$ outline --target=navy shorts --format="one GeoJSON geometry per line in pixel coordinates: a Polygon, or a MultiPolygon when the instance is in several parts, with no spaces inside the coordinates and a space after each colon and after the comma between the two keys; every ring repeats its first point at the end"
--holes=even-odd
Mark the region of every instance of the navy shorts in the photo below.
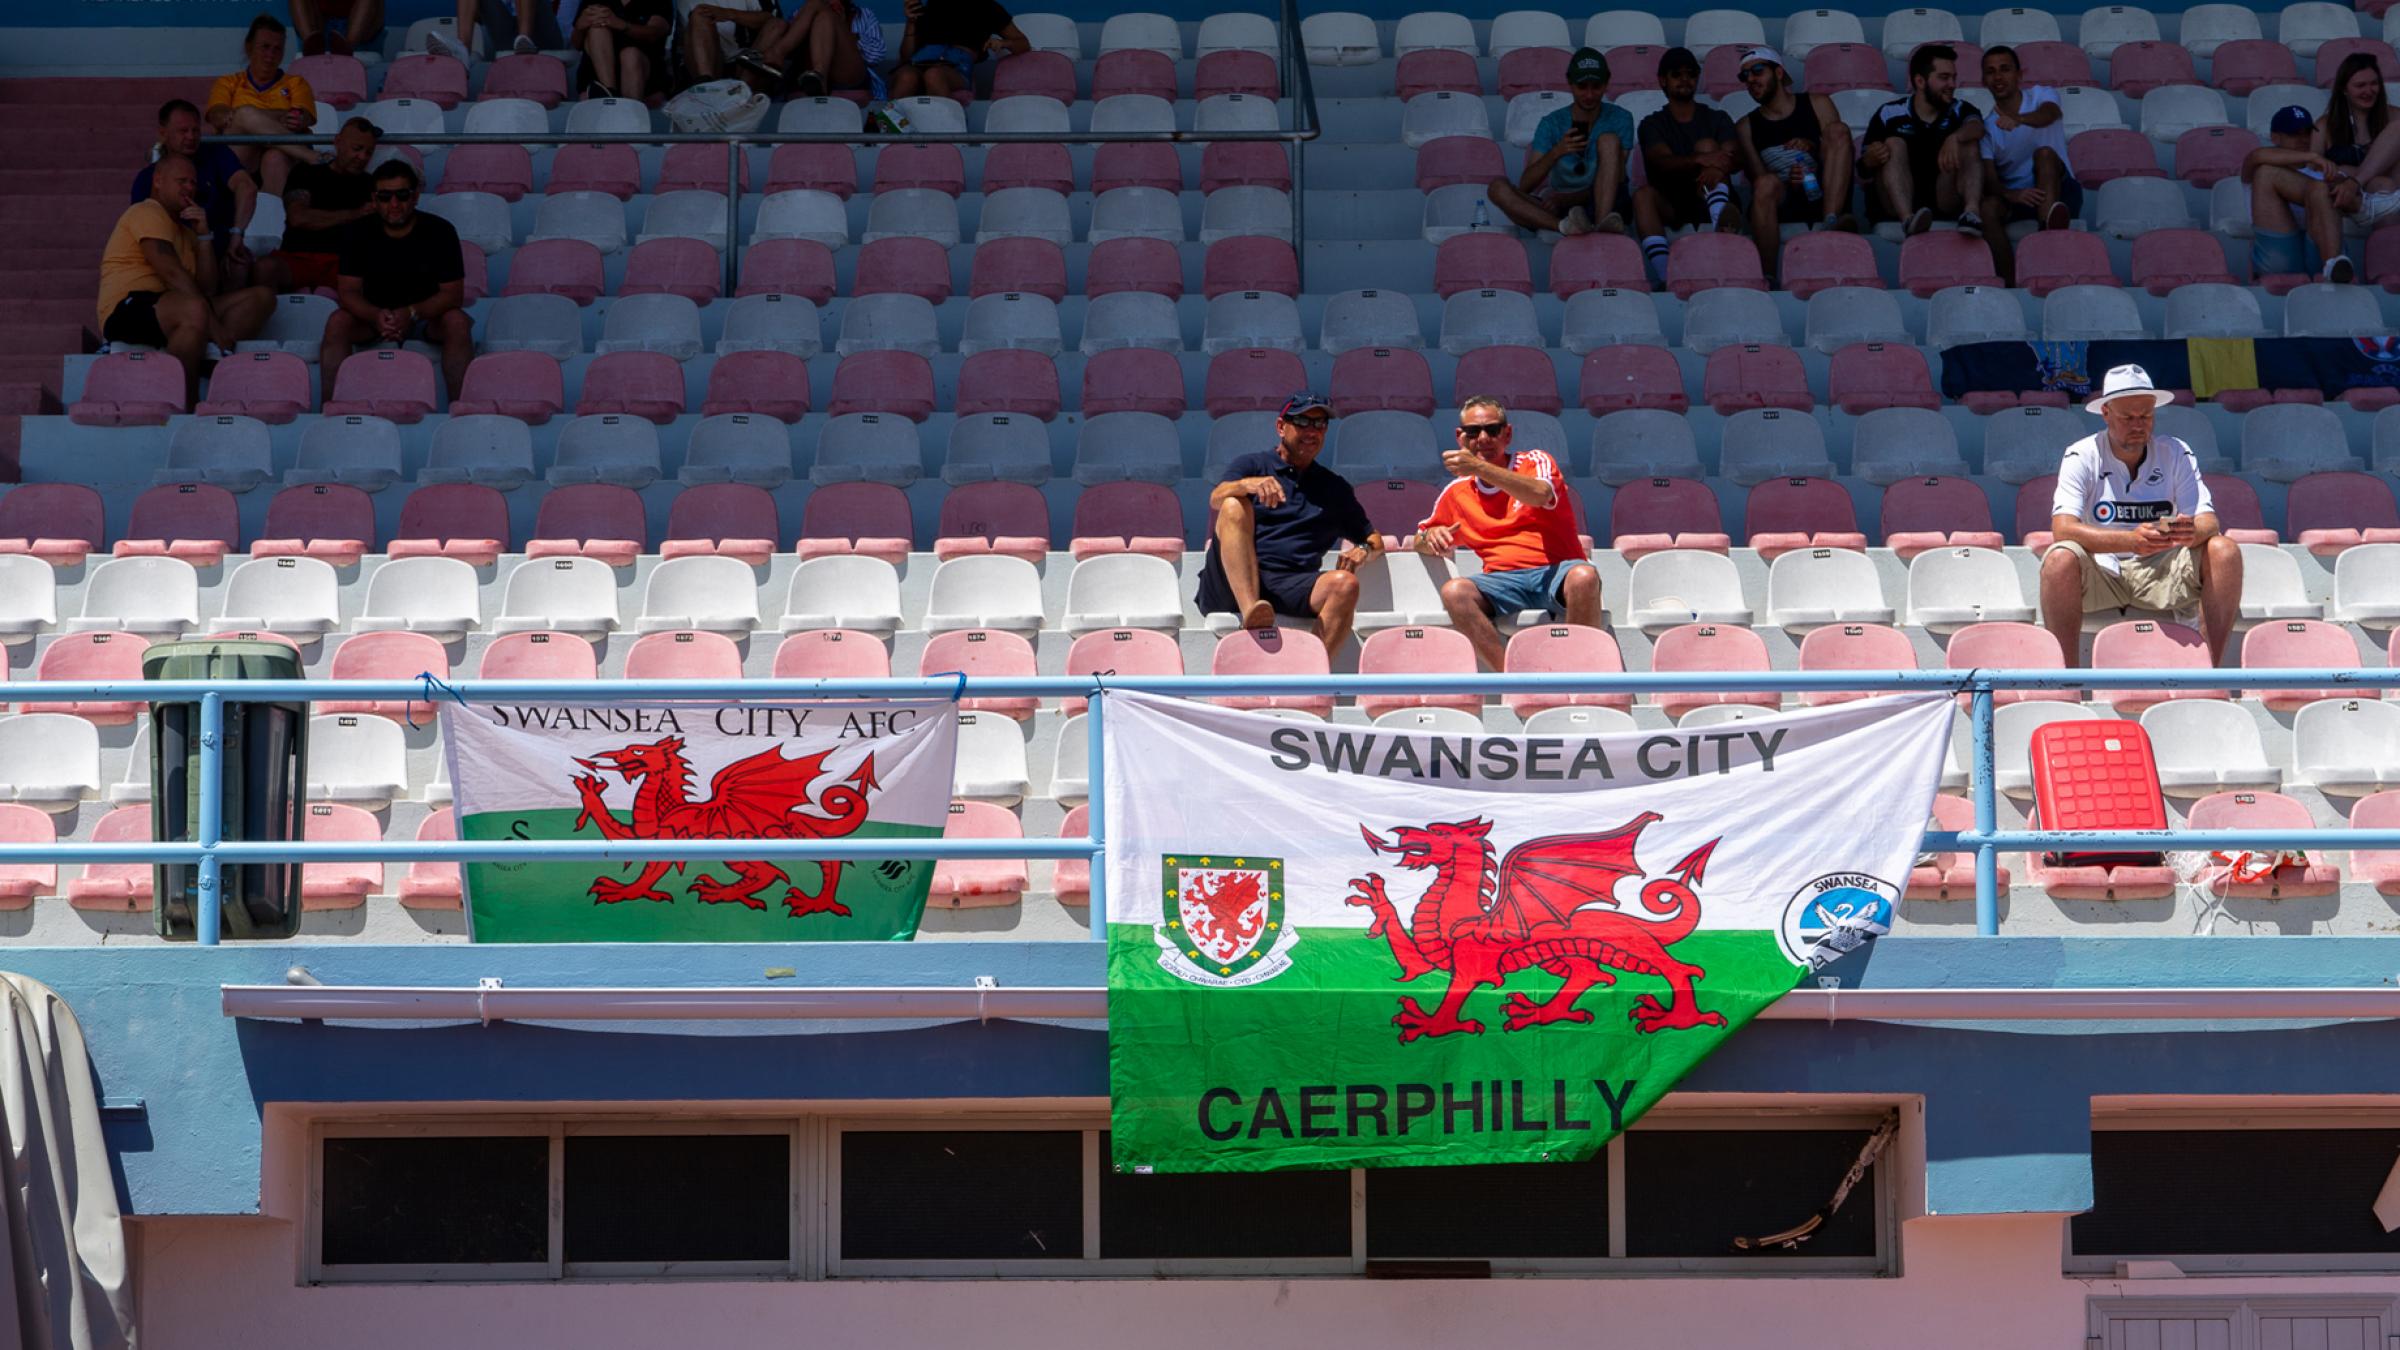
{"type": "Polygon", "coordinates": [[[951,65],[963,76],[969,75],[980,53],[974,49],[962,46],[937,44],[918,47],[911,55],[910,64],[920,66],[943,64],[951,65]]]}
{"type": "Polygon", "coordinates": [[[1592,566],[1583,562],[1567,561],[1539,567],[1477,574],[1470,578],[1477,588],[1488,614],[1511,616],[1529,610],[1544,610],[1554,621],[1565,618],[1562,594],[1565,578],[1572,569],[1592,566]]]}
{"type": "MultiPolygon", "coordinates": [[[[1310,601],[1315,585],[1322,572],[1318,570],[1284,570],[1262,565],[1259,570],[1260,594],[1277,613],[1303,620],[1314,620],[1316,616],[1310,601]]],[[[1198,581],[1196,603],[1202,613],[1238,613],[1234,598],[1213,546],[1207,550],[1198,581]]]]}

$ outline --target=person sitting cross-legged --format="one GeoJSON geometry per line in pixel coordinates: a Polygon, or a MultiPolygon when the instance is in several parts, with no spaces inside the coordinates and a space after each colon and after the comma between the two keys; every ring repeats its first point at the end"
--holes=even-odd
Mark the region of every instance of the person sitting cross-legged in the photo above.
{"type": "Polygon", "coordinates": [[[1272,627],[1276,614],[1316,621],[1330,661],[1350,635],[1359,596],[1357,569],[1380,555],[1383,543],[1347,479],[1318,463],[1332,414],[1326,400],[1306,391],[1288,398],[1276,423],[1277,447],[1235,457],[1208,499],[1213,522],[1198,581],[1196,601],[1202,613],[1234,613],[1246,629],[1272,627]],[[1324,554],[1346,540],[1332,570],[1321,570],[1324,554]]]}
{"type": "Polygon", "coordinates": [[[1488,199],[1516,224],[1533,230],[1554,230],[1570,237],[1592,232],[1621,233],[1632,195],[1626,169],[1636,133],[1632,116],[1623,106],[1605,100],[1612,74],[1605,55],[1587,46],[1572,54],[1565,73],[1574,101],[1545,115],[1536,126],[1520,178],[1494,178],[1487,187],[1488,199]]]}
{"type": "Polygon", "coordinates": [[[1439,593],[1456,629],[1469,639],[1482,663],[1494,672],[1504,669],[1505,647],[1494,620],[1528,610],[1546,610],[1551,618],[1598,629],[1602,622],[1601,583],[1580,539],[1571,496],[1553,455],[1543,449],[1512,451],[1513,432],[1501,403],[1480,395],[1462,401],[1456,448],[1443,454],[1444,467],[1456,475],[1417,530],[1414,546],[1419,553],[1448,559],[1462,546],[1477,555],[1485,568],[1480,574],[1445,580],[1439,593]]]}
{"type": "Polygon", "coordinates": [[[416,209],[420,182],[412,165],[396,158],[373,170],[372,215],[347,227],[341,241],[338,268],[338,307],[328,321],[320,350],[320,368],[330,388],[355,345],[427,340],[439,347],[449,397],[457,398],[473,353],[473,328],[464,306],[464,255],[454,227],[445,219],[416,209]]]}
{"type": "MultiPolygon", "coordinates": [[[[210,130],[219,135],[274,135],[310,132],[317,116],[316,97],[305,78],[282,69],[287,46],[287,30],[281,21],[263,13],[251,22],[243,44],[244,68],[216,79],[205,102],[203,116],[210,130]]],[[[318,159],[315,148],[301,144],[264,146],[247,144],[233,148],[244,166],[256,174],[260,188],[279,198],[291,170],[318,159]]]]}
{"type": "Polygon", "coordinates": [[[164,151],[151,167],[149,197],[128,207],[113,228],[104,247],[100,270],[99,328],[107,342],[163,349],[183,366],[187,406],[197,400],[201,365],[211,344],[224,353],[262,328],[274,304],[274,292],[262,286],[227,289],[220,285],[218,249],[208,235],[207,212],[197,199],[198,176],[192,161],[180,152],[164,151]]]}

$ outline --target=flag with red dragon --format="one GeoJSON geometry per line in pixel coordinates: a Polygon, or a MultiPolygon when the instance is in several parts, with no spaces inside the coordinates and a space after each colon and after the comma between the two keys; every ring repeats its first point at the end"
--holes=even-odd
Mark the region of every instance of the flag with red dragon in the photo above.
{"type": "Polygon", "coordinates": [[[1888,696],[1713,725],[1582,735],[1441,734],[1295,721],[1137,693],[1110,693],[1104,718],[1113,1162],[1128,1171],[1226,1171],[1584,1160],[1653,1105],[1720,1043],[1811,973],[1889,929],[1920,846],[1947,751],[1953,713],[1948,696],[1888,696]]]}
{"type": "Polygon", "coordinates": [[[463,877],[471,935],[479,942],[905,940],[915,935],[931,890],[933,863],[875,857],[873,840],[939,837],[949,814],[958,722],[952,703],[538,702],[500,701],[446,709],[444,719],[458,838],[466,840],[609,840],[629,846],[622,860],[469,862],[463,877]],[[837,859],[677,858],[675,840],[857,840],[858,854],[837,859]]]}

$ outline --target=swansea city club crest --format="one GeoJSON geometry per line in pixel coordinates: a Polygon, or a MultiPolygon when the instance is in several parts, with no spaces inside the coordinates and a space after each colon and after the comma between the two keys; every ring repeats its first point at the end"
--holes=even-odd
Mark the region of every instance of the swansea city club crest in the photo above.
{"type": "Polygon", "coordinates": [[[1241,987],[1268,980],[1289,967],[1297,935],[1286,923],[1283,859],[1233,854],[1163,856],[1161,920],[1155,929],[1163,969],[1188,982],[1215,987],[1241,987]]]}

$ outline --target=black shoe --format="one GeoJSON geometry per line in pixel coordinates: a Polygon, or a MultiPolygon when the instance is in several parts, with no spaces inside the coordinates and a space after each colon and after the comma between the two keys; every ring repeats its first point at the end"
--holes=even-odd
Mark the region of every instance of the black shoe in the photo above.
{"type": "Polygon", "coordinates": [[[778,86],[786,79],[785,73],[781,68],[766,60],[762,53],[755,49],[745,48],[734,58],[735,64],[761,74],[778,86]]]}
{"type": "Polygon", "coordinates": [[[1974,211],[1961,212],[1956,222],[1956,229],[1963,234],[1979,237],[1984,233],[1984,226],[1979,215],[1974,211]]]}
{"type": "Polygon", "coordinates": [[[820,73],[813,70],[801,72],[797,79],[795,97],[810,98],[823,97],[826,93],[826,81],[820,73]]]}

